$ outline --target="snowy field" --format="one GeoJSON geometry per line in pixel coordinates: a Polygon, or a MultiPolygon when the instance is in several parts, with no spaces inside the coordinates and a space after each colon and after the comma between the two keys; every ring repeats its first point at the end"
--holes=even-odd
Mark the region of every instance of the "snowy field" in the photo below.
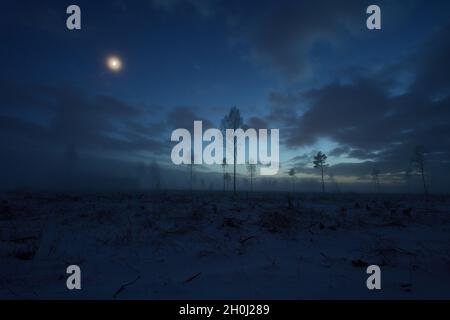
{"type": "Polygon", "coordinates": [[[190,192],[162,192],[150,193],[34,193],[20,192],[0,194],[0,298],[13,299],[72,298],[105,299],[340,299],[351,298],[373,299],[396,298],[450,298],[450,196],[432,196],[426,201],[423,196],[332,194],[241,193],[236,197],[222,192],[194,192],[192,199],[190,192]],[[80,265],[82,272],[82,290],[66,290],[66,267],[72,264],[80,265]],[[372,264],[380,265],[382,290],[369,291],[366,286],[366,266],[372,264]]]}

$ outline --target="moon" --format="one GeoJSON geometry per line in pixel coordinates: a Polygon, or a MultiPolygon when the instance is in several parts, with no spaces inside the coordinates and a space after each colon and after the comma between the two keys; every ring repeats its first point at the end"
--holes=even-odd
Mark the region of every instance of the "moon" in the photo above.
{"type": "Polygon", "coordinates": [[[117,56],[109,56],[107,59],[106,63],[108,68],[109,69],[114,72],[119,72],[122,68],[122,60],[117,56]]]}

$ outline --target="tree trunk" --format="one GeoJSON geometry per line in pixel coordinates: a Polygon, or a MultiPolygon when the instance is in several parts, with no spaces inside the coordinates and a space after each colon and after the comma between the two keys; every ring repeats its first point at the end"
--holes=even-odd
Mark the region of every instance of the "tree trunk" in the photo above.
{"type": "Polygon", "coordinates": [[[192,194],[193,186],[193,166],[191,163],[190,168],[190,186],[191,192],[192,194]]]}
{"type": "Polygon", "coordinates": [[[225,169],[223,169],[223,191],[225,191],[225,169]]]}
{"type": "Polygon", "coordinates": [[[193,203],[193,164],[191,164],[190,167],[190,192],[191,200],[193,203]]]}
{"type": "Polygon", "coordinates": [[[421,173],[422,177],[422,181],[424,190],[424,194],[427,195],[428,193],[428,191],[426,186],[425,175],[424,170],[422,167],[421,173]]]}
{"type": "Polygon", "coordinates": [[[323,169],[323,165],[321,168],[322,182],[322,193],[324,193],[325,192],[324,183],[323,169]]]}
{"type": "Polygon", "coordinates": [[[234,159],[233,163],[234,167],[233,180],[233,192],[236,193],[236,155],[237,151],[236,144],[236,137],[234,137],[234,152],[233,159],[234,159]]]}

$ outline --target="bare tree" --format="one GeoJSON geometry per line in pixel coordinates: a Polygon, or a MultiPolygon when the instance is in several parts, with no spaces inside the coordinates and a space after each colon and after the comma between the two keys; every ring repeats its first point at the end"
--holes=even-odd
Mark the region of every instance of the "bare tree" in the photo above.
{"type": "Polygon", "coordinates": [[[252,163],[251,162],[253,161],[249,161],[249,163],[247,165],[247,170],[249,174],[250,178],[250,190],[253,191],[253,180],[256,173],[257,165],[252,163]]]}
{"type": "Polygon", "coordinates": [[[193,184],[194,180],[192,179],[194,179],[193,172],[194,161],[195,159],[194,154],[195,153],[191,152],[191,161],[189,165],[190,169],[190,188],[191,194],[192,196],[193,188],[193,184]]]}
{"type": "Polygon", "coordinates": [[[224,157],[221,165],[222,166],[223,174],[223,190],[224,192],[226,188],[225,183],[226,185],[226,165],[227,167],[226,157],[224,157]]]}
{"type": "Polygon", "coordinates": [[[411,180],[412,170],[409,166],[406,170],[405,168],[404,178],[405,182],[407,185],[407,189],[408,193],[411,193],[411,180]]]}
{"type": "Polygon", "coordinates": [[[377,194],[378,193],[380,193],[380,179],[379,181],[380,170],[376,168],[374,168],[371,174],[373,183],[375,184],[377,194]]]}
{"type": "Polygon", "coordinates": [[[425,176],[425,159],[426,151],[424,146],[416,146],[416,148],[414,149],[412,161],[413,164],[418,173],[421,175],[424,192],[425,195],[429,194],[428,193],[425,176]]]}
{"type": "Polygon", "coordinates": [[[333,183],[331,184],[334,184],[336,192],[339,193],[340,193],[340,189],[339,184],[335,178],[335,176],[333,172],[329,171],[328,174],[329,177],[331,182],[333,183]]]}
{"type": "Polygon", "coordinates": [[[292,192],[296,191],[295,190],[295,176],[297,172],[296,172],[295,168],[291,168],[288,172],[288,175],[291,177],[292,181],[292,192]]]}
{"type": "Polygon", "coordinates": [[[224,177],[226,184],[226,190],[230,189],[229,188],[229,185],[231,180],[231,176],[230,173],[226,172],[224,177]]]}
{"type": "MultiPolygon", "coordinates": [[[[232,107],[229,112],[229,114],[222,119],[221,123],[221,127],[224,132],[227,129],[231,129],[236,130],[243,127],[243,121],[238,108],[236,107],[232,107]]],[[[233,192],[236,193],[236,168],[237,140],[236,136],[234,136],[233,139],[234,150],[233,155],[233,192]]]]}
{"type": "Polygon", "coordinates": [[[320,151],[314,156],[313,165],[314,163],[314,168],[318,168],[321,170],[322,188],[322,193],[326,192],[325,191],[324,176],[324,167],[325,169],[328,165],[326,163],[327,156],[320,151]]]}

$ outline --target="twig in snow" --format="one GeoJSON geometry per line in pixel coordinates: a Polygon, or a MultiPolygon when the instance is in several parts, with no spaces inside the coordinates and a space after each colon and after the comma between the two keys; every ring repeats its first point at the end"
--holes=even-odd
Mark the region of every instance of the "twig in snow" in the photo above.
{"type": "Polygon", "coordinates": [[[198,273],[190,277],[183,281],[183,283],[188,283],[195,279],[196,278],[201,275],[201,272],[198,273]]]}
{"type": "Polygon", "coordinates": [[[132,281],[128,283],[124,284],[117,290],[113,296],[113,298],[116,298],[121,292],[125,290],[126,287],[131,285],[135,283],[140,277],[140,275],[138,276],[132,281]]]}
{"type": "Polygon", "coordinates": [[[249,240],[255,238],[255,236],[248,236],[250,237],[242,238],[240,239],[240,243],[243,244],[249,240]]]}

